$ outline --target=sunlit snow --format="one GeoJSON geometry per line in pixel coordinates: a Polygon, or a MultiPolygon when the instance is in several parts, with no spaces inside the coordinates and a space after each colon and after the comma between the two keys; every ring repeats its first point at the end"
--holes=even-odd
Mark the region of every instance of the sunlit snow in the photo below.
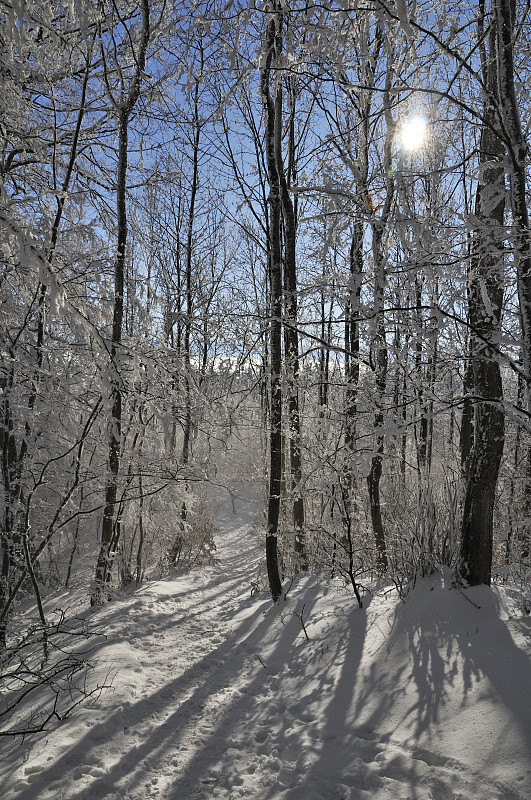
{"type": "Polygon", "coordinates": [[[107,635],[95,649],[101,678],[111,669],[114,686],[45,735],[23,741],[1,740],[0,783],[2,800],[333,800],[528,800],[531,795],[531,762],[530,621],[506,589],[481,587],[462,591],[452,587],[451,574],[437,572],[419,580],[402,602],[392,584],[364,597],[365,607],[360,611],[348,586],[331,577],[308,576],[286,584],[287,595],[273,607],[266,591],[256,593],[263,557],[259,532],[260,504],[253,500],[253,488],[247,480],[217,498],[217,563],[171,579],[150,582],[88,615],[107,635]]]}

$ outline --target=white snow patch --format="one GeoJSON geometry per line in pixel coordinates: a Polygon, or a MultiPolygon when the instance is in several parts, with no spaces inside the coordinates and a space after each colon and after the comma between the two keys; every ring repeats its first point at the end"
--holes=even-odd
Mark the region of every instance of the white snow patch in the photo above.
{"type": "Polygon", "coordinates": [[[233,506],[228,497],[219,507],[218,563],[173,580],[154,582],[96,612],[94,618],[109,638],[98,646],[99,669],[115,671],[113,690],[77,709],[73,717],[40,738],[18,742],[1,741],[0,778],[2,800],[238,800],[516,800],[531,798],[531,620],[519,614],[503,588],[454,590],[445,574],[418,581],[403,602],[393,593],[365,599],[366,608],[360,611],[351,593],[337,582],[310,577],[297,581],[274,608],[266,595],[250,597],[262,556],[251,525],[257,507],[238,498],[233,506]],[[302,614],[308,634],[307,640],[298,617],[302,614]]]}

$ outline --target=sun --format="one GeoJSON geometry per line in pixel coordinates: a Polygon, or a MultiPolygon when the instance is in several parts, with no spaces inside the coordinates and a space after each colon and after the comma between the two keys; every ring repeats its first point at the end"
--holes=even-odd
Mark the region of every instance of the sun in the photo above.
{"type": "Polygon", "coordinates": [[[426,139],[427,129],[427,121],[425,117],[421,116],[416,116],[411,118],[402,124],[400,132],[400,139],[403,148],[408,151],[414,151],[419,149],[424,143],[426,139]]]}

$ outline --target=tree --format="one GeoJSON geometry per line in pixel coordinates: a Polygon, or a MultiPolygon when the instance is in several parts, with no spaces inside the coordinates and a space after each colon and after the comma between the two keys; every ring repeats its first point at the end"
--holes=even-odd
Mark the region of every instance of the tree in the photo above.
{"type": "Polygon", "coordinates": [[[468,470],[463,515],[461,553],[461,574],[471,584],[490,584],[492,557],[493,527],[493,513],[498,475],[504,444],[504,420],[502,383],[499,363],[492,345],[498,341],[503,302],[504,280],[504,230],[505,200],[504,159],[506,151],[496,116],[496,105],[499,101],[499,79],[498,46],[495,24],[491,19],[488,31],[488,49],[484,37],[485,14],[483,9],[478,34],[482,59],[482,72],[487,94],[482,124],[479,157],[481,171],[476,194],[475,218],[479,221],[473,237],[470,274],[469,304],[470,340],[470,362],[472,366],[474,415],[473,444],[468,470]]]}
{"type": "Polygon", "coordinates": [[[118,27],[122,27],[127,56],[117,56],[114,68],[111,72],[104,46],[105,37],[109,36],[115,45],[114,19],[110,29],[100,29],[101,56],[105,67],[105,79],[108,95],[116,116],[118,143],[116,193],[117,242],[114,272],[114,291],[112,329],[109,353],[110,365],[110,393],[111,415],[109,423],[108,475],[105,493],[105,506],[102,525],[101,545],[96,567],[95,582],[91,597],[91,605],[101,603],[110,598],[109,587],[114,559],[120,537],[120,519],[117,513],[118,483],[122,438],[122,397],[123,389],[121,368],[124,300],[124,280],[127,251],[128,224],[127,219],[127,182],[129,121],[133,110],[139,98],[146,62],[146,56],[150,33],[150,9],[149,0],[140,0],[141,19],[136,26],[128,25],[117,11],[118,27]],[[133,58],[134,65],[130,77],[121,62],[121,58],[133,58]],[[118,86],[114,89],[113,84],[115,80],[118,86]]]}
{"type": "Polygon", "coordinates": [[[279,90],[278,85],[271,91],[272,67],[282,51],[282,27],[283,15],[275,1],[271,11],[266,12],[266,29],[264,41],[264,61],[260,77],[260,87],[266,122],[266,149],[269,189],[269,210],[268,266],[270,285],[270,368],[271,372],[270,407],[270,466],[266,545],[266,555],[270,590],[274,603],[278,600],[282,592],[279,568],[277,539],[279,520],[282,471],[282,316],[283,301],[282,280],[282,190],[278,151],[281,146],[281,118],[278,113],[277,97],[279,90]]]}
{"type": "Polygon", "coordinates": [[[299,390],[298,386],[300,369],[299,350],[296,245],[297,214],[290,192],[290,182],[296,175],[295,117],[297,110],[293,78],[289,77],[291,100],[288,149],[289,153],[289,163],[286,171],[282,152],[281,135],[283,96],[282,81],[277,81],[277,87],[275,103],[275,120],[278,131],[275,141],[275,153],[280,181],[282,212],[284,227],[284,260],[285,314],[285,358],[288,376],[288,400],[289,456],[292,482],[293,502],[293,524],[295,535],[295,551],[299,556],[301,568],[307,569],[308,565],[304,542],[304,526],[305,520],[304,503],[301,491],[302,468],[301,455],[301,419],[299,409],[299,390]]]}
{"type": "Polygon", "coordinates": [[[85,408],[78,406],[77,371],[73,370],[71,404],[81,412],[81,430],[69,430],[62,442],[44,434],[43,425],[57,430],[61,405],[55,411],[48,401],[53,386],[63,385],[62,335],[65,325],[56,321],[64,307],[66,295],[62,283],[65,274],[78,285],[76,258],[71,259],[72,269],[65,266],[64,243],[72,231],[66,211],[68,198],[77,182],[78,163],[83,141],[91,141],[94,121],[87,96],[94,69],[94,31],[90,28],[82,33],[66,13],[54,16],[52,3],[18,8],[16,14],[1,17],[2,71],[5,89],[1,134],[2,303],[5,310],[1,334],[3,357],[1,366],[2,406],[1,443],[2,447],[3,529],[0,540],[1,558],[0,599],[1,634],[4,638],[8,612],[25,576],[29,576],[38,601],[39,554],[43,551],[41,535],[48,513],[52,521],[43,541],[49,542],[64,506],[64,497],[70,499],[79,481],[66,480],[60,466],[69,453],[65,438],[73,444],[80,435],[84,443],[85,408]],[[44,484],[54,485],[60,501],[55,506],[44,484]],[[55,352],[50,348],[50,331],[53,327],[58,335],[55,352]],[[41,502],[38,524],[32,526],[34,506],[41,502]],[[54,74],[47,75],[46,67],[54,59],[54,74]]]}

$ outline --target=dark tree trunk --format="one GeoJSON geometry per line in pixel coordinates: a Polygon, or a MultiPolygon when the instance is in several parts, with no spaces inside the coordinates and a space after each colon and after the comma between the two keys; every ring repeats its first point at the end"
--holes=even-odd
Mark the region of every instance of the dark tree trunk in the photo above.
{"type": "Polygon", "coordinates": [[[94,587],[91,596],[91,605],[102,603],[110,599],[110,586],[114,559],[120,536],[120,521],[117,509],[118,481],[122,439],[122,382],[120,365],[123,325],[124,299],[124,283],[128,229],[126,199],[128,158],[128,132],[130,115],[139,97],[142,77],[144,72],[149,34],[149,0],[141,0],[142,22],[141,40],[136,58],[136,71],[127,95],[122,85],[123,96],[117,101],[111,98],[117,112],[118,132],[118,158],[116,199],[117,221],[117,244],[114,274],[114,292],[112,334],[110,353],[111,385],[111,401],[112,405],[109,436],[108,469],[100,549],[96,567],[94,587]]]}
{"type": "Polygon", "coordinates": [[[526,170],[528,151],[521,120],[518,100],[516,96],[513,47],[516,6],[515,0],[495,0],[493,4],[497,42],[497,74],[498,92],[508,153],[511,204],[513,219],[515,261],[517,269],[517,281],[521,320],[523,345],[522,350],[524,368],[527,384],[527,394],[528,408],[531,412],[531,234],[526,192],[526,170]]]}
{"type": "MultiPolygon", "coordinates": [[[[491,576],[493,529],[493,513],[498,475],[504,444],[504,422],[502,384],[499,363],[490,343],[496,344],[499,335],[503,297],[503,228],[505,207],[504,144],[496,132],[496,122],[491,101],[486,103],[480,146],[480,179],[477,190],[475,215],[480,224],[474,233],[469,285],[470,357],[473,381],[474,423],[473,447],[470,456],[463,512],[461,554],[461,575],[471,585],[490,584],[491,576]]],[[[482,50],[483,73],[492,97],[498,96],[498,81],[497,46],[494,28],[490,27],[489,54],[482,50]]]]}
{"type": "Polygon", "coordinates": [[[126,256],[127,232],[126,197],[126,184],[128,153],[128,129],[129,111],[122,109],[119,114],[118,123],[118,136],[119,148],[117,178],[117,253],[115,262],[113,320],[112,327],[111,356],[112,383],[111,396],[112,406],[110,423],[108,473],[105,495],[105,503],[101,534],[101,545],[96,567],[95,583],[91,599],[92,605],[104,602],[110,599],[110,584],[115,552],[112,546],[117,532],[117,485],[120,462],[122,423],[122,390],[120,372],[117,355],[121,347],[124,303],[124,279],[126,256]]]}
{"type": "Polygon", "coordinates": [[[384,243],[384,235],[389,219],[393,202],[395,188],[392,167],[392,149],[395,127],[391,112],[389,91],[392,72],[389,68],[386,79],[386,89],[383,98],[386,127],[386,137],[384,147],[384,166],[387,177],[385,198],[380,217],[372,216],[372,241],[374,272],[374,324],[372,365],[375,377],[375,403],[376,409],[373,419],[374,443],[374,453],[371,463],[371,468],[367,480],[372,524],[377,553],[377,567],[383,571],[387,570],[388,563],[386,542],[381,510],[380,483],[382,472],[382,457],[384,450],[384,411],[383,406],[387,384],[388,362],[388,353],[386,337],[385,316],[386,257],[384,243]]]}
{"type": "Polygon", "coordinates": [[[278,556],[278,544],[277,540],[279,519],[282,472],[282,317],[283,296],[282,287],[282,202],[280,176],[278,170],[276,138],[280,130],[275,123],[275,104],[270,91],[271,69],[278,48],[281,43],[281,14],[274,5],[275,10],[266,14],[265,60],[260,77],[260,89],[266,117],[266,151],[269,187],[269,223],[268,260],[270,289],[270,465],[266,544],[266,558],[270,590],[274,603],[278,600],[282,592],[278,556]]]}
{"type": "Polygon", "coordinates": [[[361,293],[364,271],[364,239],[365,233],[364,216],[371,205],[368,192],[370,129],[375,72],[383,40],[381,27],[377,25],[370,52],[370,39],[362,44],[365,50],[364,57],[359,66],[359,81],[364,88],[359,97],[353,98],[358,115],[356,190],[358,201],[358,206],[353,224],[349,255],[349,275],[347,301],[345,307],[345,327],[344,332],[345,354],[345,432],[344,436],[345,456],[341,484],[344,507],[344,524],[350,544],[357,511],[356,461],[358,397],[360,377],[360,309],[361,293]]]}
{"type": "Polygon", "coordinates": [[[468,355],[463,382],[463,392],[464,398],[462,411],[460,435],[460,455],[461,471],[466,483],[468,481],[470,469],[470,461],[473,447],[474,431],[474,404],[472,398],[474,390],[474,379],[472,355],[474,349],[469,342],[468,355]]]}
{"type": "Polygon", "coordinates": [[[355,459],[357,424],[357,406],[360,372],[360,340],[359,321],[361,290],[363,277],[363,244],[364,228],[363,221],[359,218],[354,222],[349,255],[349,279],[348,294],[345,312],[345,431],[344,439],[345,445],[345,464],[343,472],[343,493],[347,526],[350,530],[355,517],[356,505],[355,497],[356,485],[355,472],[356,466],[355,459]]]}
{"type": "MultiPolygon", "coordinates": [[[[184,380],[185,410],[181,463],[184,467],[189,463],[193,430],[192,407],[192,396],[191,345],[191,333],[193,313],[192,264],[194,232],[195,207],[199,181],[199,148],[202,126],[199,114],[199,101],[200,79],[203,73],[204,63],[204,55],[202,43],[200,41],[200,62],[194,88],[193,125],[192,181],[188,211],[186,246],[185,281],[186,312],[183,330],[183,346],[182,351],[185,375],[184,380]]],[[[182,547],[188,515],[188,508],[185,499],[181,507],[181,518],[179,528],[169,554],[170,564],[175,561],[182,547]]],[[[186,492],[190,488],[187,483],[186,492]]]]}
{"type": "Polygon", "coordinates": [[[491,575],[493,531],[493,513],[498,473],[504,446],[504,416],[499,405],[502,395],[502,383],[498,364],[485,358],[478,361],[474,369],[476,388],[483,386],[483,397],[490,395],[491,401],[483,399],[476,403],[475,418],[475,437],[464,504],[461,553],[462,575],[470,585],[485,584],[490,585],[491,575]]]}
{"type": "Polygon", "coordinates": [[[376,324],[375,345],[375,355],[373,366],[375,377],[375,401],[376,409],[373,419],[374,441],[374,454],[371,461],[371,467],[367,480],[372,524],[377,553],[377,565],[382,570],[386,570],[388,565],[385,535],[381,511],[380,484],[382,472],[382,457],[384,450],[384,439],[383,432],[384,418],[383,403],[387,383],[388,355],[385,333],[384,312],[384,288],[383,261],[381,261],[380,246],[378,242],[376,249],[378,256],[375,266],[375,276],[374,293],[376,324]]]}
{"type": "MultiPolygon", "coordinates": [[[[308,567],[305,547],[304,534],[305,515],[303,498],[301,492],[302,467],[301,450],[301,425],[299,409],[299,336],[297,326],[298,320],[297,276],[296,253],[296,210],[290,192],[288,182],[295,174],[295,153],[294,130],[295,101],[292,97],[292,110],[289,141],[289,166],[287,178],[282,151],[282,115],[283,105],[282,82],[277,79],[274,112],[276,170],[280,184],[281,209],[284,226],[284,277],[285,299],[285,335],[289,439],[289,458],[293,498],[293,524],[295,535],[295,550],[299,557],[300,567],[304,570],[308,567]]],[[[276,44],[277,56],[280,54],[282,46],[281,30],[277,30],[276,44]]]]}

